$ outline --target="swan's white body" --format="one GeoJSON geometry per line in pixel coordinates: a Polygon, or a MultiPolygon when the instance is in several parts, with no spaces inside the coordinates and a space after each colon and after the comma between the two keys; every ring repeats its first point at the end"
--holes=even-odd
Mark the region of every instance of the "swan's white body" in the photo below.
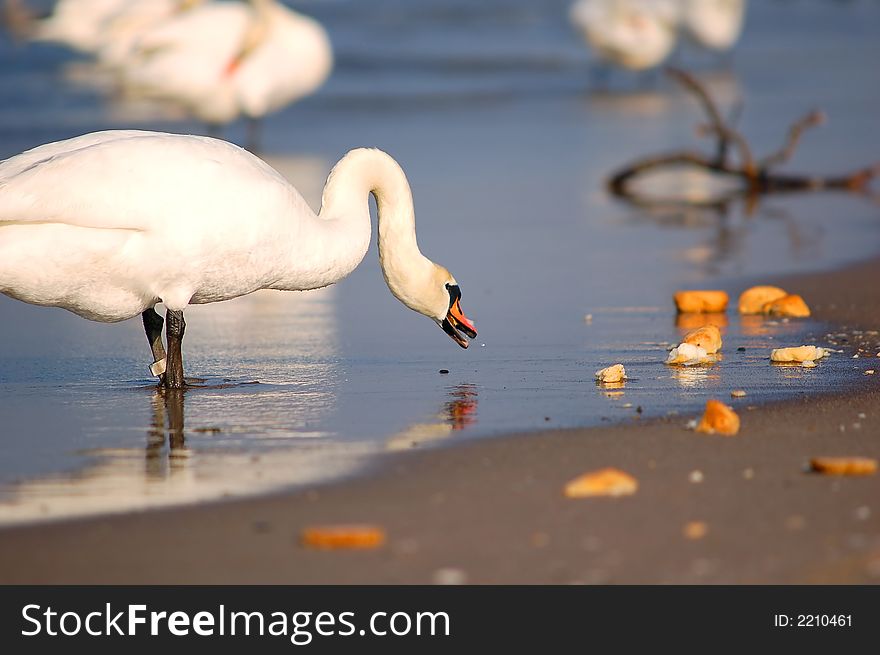
{"type": "Polygon", "coordinates": [[[380,263],[389,289],[403,304],[433,319],[464,348],[468,343],[452,328],[463,324],[466,335],[477,334],[458,307],[459,287],[448,271],[422,256],[416,241],[412,195],[404,172],[389,155],[374,149],[354,149],[335,165],[325,186],[320,214],[316,215],[293,186],[265,162],[237,146],[213,138],[138,131],[106,131],[38,147],[0,163],[0,292],[31,304],[62,307],[92,321],[115,322],[134,317],[162,301],[170,311],[180,312],[188,305],[221,301],[249,294],[257,289],[306,290],[328,286],[347,276],[359,264],[368,249],[371,233],[368,197],[371,192],[378,202],[380,263]]]}
{"type": "Polygon", "coordinates": [[[99,48],[103,40],[102,27],[103,22],[132,2],[132,0],[58,0],[52,14],[47,18],[38,22],[34,27],[34,39],[57,42],[82,52],[93,53],[99,48]]]}
{"type": "Polygon", "coordinates": [[[579,0],[570,8],[570,19],[589,45],[601,59],[615,65],[632,70],[641,70],[658,66],[670,55],[676,43],[676,33],[677,7],[669,0],[579,0]]]}
{"type": "Polygon", "coordinates": [[[683,0],[681,22],[688,35],[695,41],[706,48],[721,51],[728,50],[736,43],[742,30],[746,8],[746,0],[683,0]]]}
{"type": "Polygon", "coordinates": [[[242,115],[252,118],[259,118],[316,91],[330,74],[333,61],[331,45],[325,30],[315,21],[283,7],[272,0],[252,0],[253,6],[239,2],[212,2],[186,12],[140,35],[125,71],[127,88],[138,94],[179,102],[200,119],[210,124],[226,124],[242,115]]]}
{"type": "Polygon", "coordinates": [[[128,0],[123,6],[105,18],[100,25],[100,40],[95,50],[96,57],[102,66],[118,69],[124,67],[129,59],[132,51],[141,35],[149,30],[157,27],[181,13],[201,4],[203,0],[128,0]]]}
{"type": "Polygon", "coordinates": [[[161,300],[171,309],[181,310],[187,305],[230,299],[263,288],[309,289],[327,285],[351,270],[365,253],[370,233],[332,236],[331,223],[320,223],[296,191],[264,162],[228,143],[207,138],[132,131],[108,131],[38,147],[0,164],[0,291],[32,304],[59,306],[95,321],[114,322],[136,316],[161,300]],[[358,241],[347,257],[337,258],[333,247],[358,241]]]}

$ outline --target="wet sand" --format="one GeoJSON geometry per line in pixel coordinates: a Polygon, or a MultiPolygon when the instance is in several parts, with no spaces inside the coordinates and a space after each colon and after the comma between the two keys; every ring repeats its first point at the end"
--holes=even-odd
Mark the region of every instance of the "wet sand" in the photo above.
{"type": "MultiPolygon", "coordinates": [[[[403,453],[355,479],[269,497],[75,521],[0,530],[0,583],[430,583],[449,578],[479,583],[880,583],[880,475],[858,478],[825,477],[804,472],[805,462],[816,455],[862,455],[880,458],[880,375],[865,376],[863,390],[751,408],[741,401],[742,430],[737,437],[703,436],[684,429],[685,415],[644,422],[636,418],[608,428],[551,431],[471,441],[444,448],[403,453]],[[312,551],[298,545],[298,535],[305,525],[338,522],[375,522],[387,529],[388,544],[374,551],[312,551]],[[607,466],[619,467],[639,478],[639,493],[628,498],[570,500],[562,497],[563,484],[582,472],[607,466]],[[703,521],[709,530],[701,539],[686,539],[682,530],[691,521],[703,521]]],[[[851,330],[880,328],[880,259],[834,272],[799,276],[782,281],[785,287],[809,299],[817,317],[851,330]]],[[[834,357],[853,357],[854,341],[834,357]]],[[[862,356],[852,366],[874,368],[862,356]]]]}

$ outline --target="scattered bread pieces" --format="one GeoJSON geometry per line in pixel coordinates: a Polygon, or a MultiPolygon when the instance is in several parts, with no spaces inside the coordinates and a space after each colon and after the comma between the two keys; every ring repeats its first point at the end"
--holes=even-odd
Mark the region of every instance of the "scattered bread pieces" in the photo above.
{"type": "Polygon", "coordinates": [[[572,480],[565,485],[564,493],[567,498],[577,498],[601,496],[608,496],[615,497],[635,494],[638,488],[638,481],[630,475],[616,468],[607,468],[584,474],[572,480]]]}
{"type": "Polygon", "coordinates": [[[790,294],[766,303],[762,306],[762,312],[768,316],[781,317],[790,317],[801,318],[810,316],[810,309],[802,297],[798,295],[790,294]]]}
{"type": "Polygon", "coordinates": [[[715,354],[721,349],[722,343],[722,339],[720,329],[714,325],[708,325],[687,333],[681,342],[704,348],[707,354],[715,354]]]}
{"type": "Polygon", "coordinates": [[[732,408],[719,401],[714,399],[707,400],[705,411],[701,420],[696,427],[696,431],[709,434],[719,434],[727,436],[732,436],[737,434],[740,428],[740,418],[732,408]]]}
{"type": "Polygon", "coordinates": [[[878,462],[876,459],[864,457],[818,457],[810,459],[810,467],[812,471],[829,475],[848,475],[852,476],[869,475],[876,473],[878,466],[878,462]]]}
{"type": "Polygon", "coordinates": [[[674,295],[674,299],[678,312],[683,313],[694,313],[725,312],[729,300],[728,293],[718,290],[687,290],[685,291],[677,291],[674,295]]]}
{"type": "Polygon", "coordinates": [[[313,548],[322,549],[367,549],[381,547],[385,542],[385,532],[380,526],[352,524],[333,525],[311,526],[304,529],[300,539],[302,545],[313,548]]]}
{"type": "Polygon", "coordinates": [[[622,364],[616,364],[602,369],[594,373],[598,383],[617,383],[625,381],[627,377],[625,369],[622,364]]]}
{"type": "Polygon", "coordinates": [[[782,363],[789,362],[800,362],[805,364],[808,362],[813,362],[824,357],[829,356],[830,350],[816,346],[803,345],[799,347],[793,347],[781,348],[772,350],[770,358],[772,362],[782,363]]]}
{"type": "Polygon", "coordinates": [[[692,540],[699,540],[706,536],[708,532],[708,526],[705,522],[699,521],[693,521],[686,523],[683,529],[683,534],[685,538],[692,540]]]}
{"type": "Polygon", "coordinates": [[[740,296],[738,302],[738,308],[741,315],[762,314],[764,305],[788,295],[786,291],[778,287],[772,286],[754,286],[744,291],[740,296]]]}
{"type": "Polygon", "coordinates": [[[738,389],[736,390],[732,390],[730,394],[733,397],[738,398],[745,397],[747,394],[745,390],[738,389]]]}
{"type": "Polygon", "coordinates": [[[704,348],[687,343],[682,343],[670,351],[665,363],[668,365],[687,366],[692,366],[711,362],[712,360],[704,348]]]}

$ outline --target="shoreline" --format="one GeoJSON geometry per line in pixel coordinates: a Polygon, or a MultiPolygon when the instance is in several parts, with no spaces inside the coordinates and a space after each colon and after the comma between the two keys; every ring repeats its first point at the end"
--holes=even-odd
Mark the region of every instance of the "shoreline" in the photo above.
{"type": "MultiPolygon", "coordinates": [[[[771,403],[740,411],[743,426],[737,437],[703,436],[684,429],[687,416],[619,421],[609,426],[533,432],[470,440],[419,451],[408,451],[368,466],[352,477],[295,491],[151,511],[0,528],[0,583],[432,583],[448,575],[472,583],[878,583],[880,575],[880,477],[836,478],[803,473],[803,465],[812,455],[880,455],[880,412],[880,376],[866,376],[864,389],[771,403]],[[311,551],[298,546],[299,531],[307,525],[340,522],[377,523],[387,530],[388,544],[374,551],[311,551]],[[640,480],[637,494],[627,498],[571,500],[562,497],[562,485],[582,472],[607,466],[622,468],[640,480]],[[684,537],[684,526],[692,520],[706,523],[707,534],[698,540],[684,537]]],[[[880,257],[834,271],[787,276],[771,281],[806,297],[817,319],[838,329],[876,330],[880,325],[880,290],[869,283],[880,276],[880,257]]]]}

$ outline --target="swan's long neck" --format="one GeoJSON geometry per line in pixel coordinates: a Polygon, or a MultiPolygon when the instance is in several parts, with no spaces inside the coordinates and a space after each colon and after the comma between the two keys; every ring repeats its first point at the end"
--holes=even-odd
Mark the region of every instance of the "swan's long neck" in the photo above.
{"type": "Polygon", "coordinates": [[[377,202],[379,259],[385,280],[393,295],[406,305],[419,311],[421,302],[419,295],[420,285],[426,284],[436,266],[421,254],[416,239],[413,201],[410,187],[403,171],[393,158],[380,150],[370,149],[357,149],[350,152],[334,166],[324,188],[320,218],[339,224],[342,234],[336,235],[340,243],[345,243],[348,253],[339,253],[339,260],[348,262],[349,267],[341,265],[339,272],[343,278],[361,261],[369,245],[370,227],[369,194],[373,195],[377,202]]]}

